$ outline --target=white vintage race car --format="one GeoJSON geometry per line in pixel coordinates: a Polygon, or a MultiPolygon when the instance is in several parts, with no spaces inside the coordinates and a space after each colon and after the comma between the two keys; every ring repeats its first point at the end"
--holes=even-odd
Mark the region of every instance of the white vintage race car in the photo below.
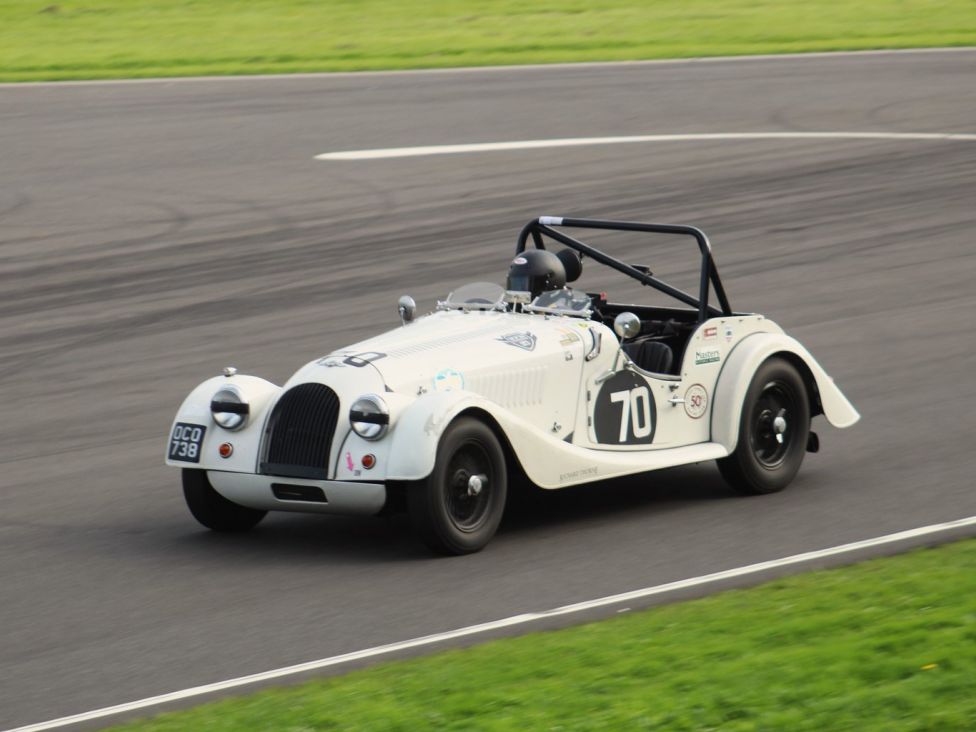
{"type": "Polygon", "coordinates": [[[485,547],[499,526],[512,476],[518,473],[545,490],[715,459],[730,486],[743,493],[770,493],[788,486],[807,452],[819,449],[810,419],[820,413],[836,428],[852,426],[860,416],[809,352],[764,315],[732,312],[703,232],[692,227],[540,216],[521,230],[506,286],[480,282],[458,288],[430,314],[417,318],[410,297],[399,300],[401,327],[309,362],[281,386],[228,369],[196,387],[180,406],[170,434],[166,463],[183,469],[183,488],[189,509],[202,525],[221,532],[253,528],[269,510],[373,514],[405,507],[419,535],[436,551],[456,555],[485,547]],[[700,291],[696,297],[655,278],[647,267],[626,264],[566,234],[568,227],[685,235],[697,241],[701,257],[700,291]],[[684,307],[624,305],[567,286],[580,276],[584,257],[607,266],[677,299],[684,307]],[[545,248],[546,239],[567,247],[556,253],[545,248]]]}

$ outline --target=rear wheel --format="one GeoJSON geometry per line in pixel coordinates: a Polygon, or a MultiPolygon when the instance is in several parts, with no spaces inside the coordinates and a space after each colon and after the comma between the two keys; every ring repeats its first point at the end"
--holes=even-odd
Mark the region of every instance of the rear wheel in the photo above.
{"type": "Polygon", "coordinates": [[[249,530],[264,518],[267,512],[245,507],[227,500],[216,491],[210,483],[205,470],[195,469],[183,469],[182,477],[184,496],[189,510],[199,523],[212,530],[220,532],[239,532],[249,530]]]}
{"type": "Polygon", "coordinates": [[[782,490],[792,481],[803,461],[810,429],[810,402],[803,379],[793,365],[781,358],[771,358],[763,363],[755,373],[745,396],[740,422],[737,446],[730,456],[717,461],[720,472],[728,483],[738,492],[746,494],[766,494],[782,490]]]}
{"type": "Polygon", "coordinates": [[[421,538],[431,549],[444,554],[464,554],[480,551],[495,534],[503,514],[507,491],[507,472],[504,452],[491,429],[477,419],[463,416],[449,426],[440,440],[434,469],[428,478],[411,486],[408,491],[408,508],[412,524],[421,538]]]}

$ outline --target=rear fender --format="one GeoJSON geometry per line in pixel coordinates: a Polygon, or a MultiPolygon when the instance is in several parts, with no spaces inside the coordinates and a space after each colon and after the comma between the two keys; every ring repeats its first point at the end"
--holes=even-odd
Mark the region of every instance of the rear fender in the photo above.
{"type": "Polygon", "coordinates": [[[829,424],[839,428],[846,428],[856,423],[861,418],[859,414],[812,355],[795,339],[784,334],[768,333],[756,333],[745,338],[736,345],[725,361],[715,388],[711,427],[712,441],[721,444],[731,453],[737,444],[740,421],[745,396],[752,378],[759,366],[770,357],[779,356],[793,363],[801,373],[810,392],[812,415],[823,413],[829,424]]]}

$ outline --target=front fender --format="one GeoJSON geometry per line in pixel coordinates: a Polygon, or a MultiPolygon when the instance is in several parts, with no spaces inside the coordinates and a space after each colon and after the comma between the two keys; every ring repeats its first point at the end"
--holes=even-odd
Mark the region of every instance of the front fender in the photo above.
{"type": "Polygon", "coordinates": [[[270,406],[281,391],[281,387],[259,377],[244,375],[236,375],[228,377],[220,376],[209,379],[197,386],[184,400],[177,413],[173,423],[182,422],[206,427],[198,464],[166,459],[166,464],[174,467],[212,469],[228,472],[256,472],[261,437],[270,406]],[[236,431],[228,431],[215,424],[211,418],[210,405],[213,396],[222,386],[233,385],[240,390],[250,405],[250,413],[246,427],[236,431]],[[219,457],[218,448],[222,442],[230,442],[234,448],[233,454],[228,458],[219,457]]]}
{"type": "Polygon", "coordinates": [[[731,454],[737,443],[741,414],[746,393],[754,373],[765,360],[773,356],[781,355],[798,365],[806,381],[812,378],[817,392],[810,395],[813,400],[813,413],[822,412],[830,424],[839,428],[847,428],[861,419],[859,414],[812,355],[795,339],[784,334],[768,333],[756,333],[745,338],[736,345],[725,361],[715,388],[711,427],[712,442],[722,444],[731,454]]]}
{"type": "Polygon", "coordinates": [[[392,480],[420,480],[430,475],[434,468],[440,438],[447,426],[463,412],[477,410],[490,416],[531,480],[542,487],[557,487],[560,483],[551,479],[551,474],[559,472],[560,466],[573,465],[575,470],[581,470],[576,462],[586,461],[580,450],[559,439],[548,436],[507,410],[477,394],[462,390],[453,390],[445,392],[434,392],[418,398],[400,414],[391,435],[386,478],[392,480]]]}
{"type": "MultiPolygon", "coordinates": [[[[573,445],[563,439],[545,433],[499,405],[470,392],[451,391],[426,395],[405,410],[396,426],[389,454],[389,468],[386,478],[394,480],[418,480],[428,477],[434,468],[439,440],[445,429],[459,415],[470,410],[477,410],[490,416],[530,481],[541,488],[552,489],[608,477],[668,466],[672,463],[655,464],[654,458],[642,453],[621,453],[597,451],[573,445]]],[[[720,450],[715,454],[709,453],[702,459],[712,459],[723,454],[720,450]]]]}
{"type": "Polygon", "coordinates": [[[464,410],[477,407],[494,414],[498,407],[493,403],[474,393],[462,390],[453,390],[442,392],[432,392],[419,397],[399,414],[392,432],[386,474],[386,478],[392,480],[419,480],[427,477],[433,471],[440,436],[453,419],[464,410]]]}

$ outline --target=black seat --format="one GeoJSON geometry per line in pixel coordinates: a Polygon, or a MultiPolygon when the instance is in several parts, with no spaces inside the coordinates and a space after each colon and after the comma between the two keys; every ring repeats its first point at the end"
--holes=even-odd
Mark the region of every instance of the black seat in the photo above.
{"type": "Polygon", "coordinates": [[[673,363],[673,352],[670,346],[660,340],[653,340],[645,338],[624,344],[623,349],[627,355],[640,369],[654,373],[669,373],[673,363]]]}

